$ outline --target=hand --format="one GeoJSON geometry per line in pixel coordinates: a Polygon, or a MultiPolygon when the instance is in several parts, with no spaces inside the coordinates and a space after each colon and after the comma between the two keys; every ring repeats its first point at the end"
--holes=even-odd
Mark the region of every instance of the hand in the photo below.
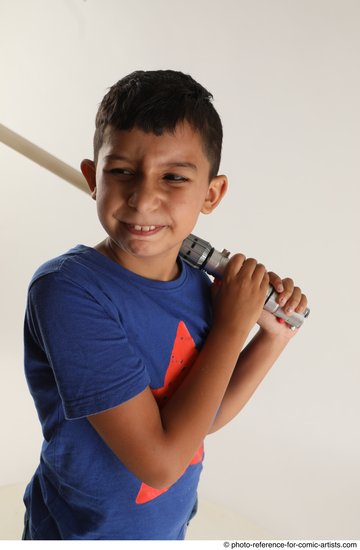
{"type": "Polygon", "coordinates": [[[216,296],[214,303],[214,326],[226,331],[234,335],[241,334],[245,331],[249,332],[257,321],[264,306],[265,298],[269,283],[269,277],[264,266],[260,264],[254,259],[245,259],[245,256],[241,254],[235,254],[229,261],[226,267],[222,281],[220,286],[213,285],[216,296]]]}
{"type": "MultiPolygon", "coordinates": [[[[307,297],[302,293],[300,287],[295,287],[293,279],[288,278],[282,279],[276,274],[272,272],[269,272],[269,282],[275,289],[278,294],[277,301],[287,315],[291,315],[294,311],[298,313],[303,313],[307,306],[307,297]]],[[[261,314],[257,324],[265,331],[272,334],[280,335],[280,334],[290,338],[297,333],[299,329],[291,330],[289,325],[265,310],[261,314]]]]}

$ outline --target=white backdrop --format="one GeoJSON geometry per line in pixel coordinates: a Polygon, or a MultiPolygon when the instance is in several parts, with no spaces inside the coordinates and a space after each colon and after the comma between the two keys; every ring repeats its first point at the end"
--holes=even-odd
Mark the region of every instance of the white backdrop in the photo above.
{"type": "MultiPolygon", "coordinates": [[[[91,156],[95,111],[109,85],[135,69],[177,69],[191,74],[214,94],[216,107],[222,117],[225,135],[221,171],[229,176],[230,190],[216,214],[201,219],[195,231],[215,245],[256,257],[279,274],[293,277],[308,294],[311,316],[242,413],[228,427],[206,439],[206,462],[199,493],[280,538],[360,538],[359,351],[358,324],[359,294],[359,242],[360,4],[357,0],[131,0],[0,0],[1,122],[77,168],[82,158],[91,156]]],[[[41,438],[37,416],[22,374],[22,325],[28,281],[39,264],[80,242],[92,246],[104,237],[96,217],[94,202],[86,195],[1,144],[0,149],[1,328],[0,419],[2,438],[0,485],[29,480],[38,462],[41,438]]]]}

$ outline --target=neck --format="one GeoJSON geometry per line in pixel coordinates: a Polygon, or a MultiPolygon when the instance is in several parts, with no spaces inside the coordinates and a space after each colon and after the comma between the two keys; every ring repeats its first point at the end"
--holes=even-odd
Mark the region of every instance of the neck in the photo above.
{"type": "Polygon", "coordinates": [[[177,260],[178,250],[171,251],[167,254],[166,258],[162,257],[137,257],[119,249],[116,249],[108,237],[103,241],[94,247],[99,252],[130,271],[138,275],[148,279],[167,282],[175,279],[178,277],[180,270],[177,260]]]}

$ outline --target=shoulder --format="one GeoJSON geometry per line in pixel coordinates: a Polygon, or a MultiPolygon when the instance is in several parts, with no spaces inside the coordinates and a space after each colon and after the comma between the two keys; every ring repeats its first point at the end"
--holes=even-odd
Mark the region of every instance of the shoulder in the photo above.
{"type": "Polygon", "coordinates": [[[38,281],[42,278],[52,274],[61,274],[70,276],[77,273],[86,260],[86,257],[90,255],[92,249],[83,245],[77,245],[68,251],[43,263],[43,264],[39,266],[33,275],[29,285],[30,288],[38,281]]]}
{"type": "Polygon", "coordinates": [[[103,266],[95,250],[84,245],[78,245],[68,251],[42,264],[35,272],[30,282],[28,294],[29,298],[29,305],[34,304],[47,308],[59,308],[64,309],[64,304],[69,303],[74,308],[78,307],[80,302],[96,302],[113,314],[106,287],[111,287],[111,278],[107,276],[107,265],[103,266]]]}

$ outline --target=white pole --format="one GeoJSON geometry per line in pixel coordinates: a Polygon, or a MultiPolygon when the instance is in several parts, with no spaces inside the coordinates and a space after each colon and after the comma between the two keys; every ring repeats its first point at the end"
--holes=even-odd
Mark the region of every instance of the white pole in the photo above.
{"type": "Polygon", "coordinates": [[[79,189],[88,193],[90,192],[82,173],[59,159],[3,125],[0,123],[0,141],[58,176],[64,179],[79,189]]]}

